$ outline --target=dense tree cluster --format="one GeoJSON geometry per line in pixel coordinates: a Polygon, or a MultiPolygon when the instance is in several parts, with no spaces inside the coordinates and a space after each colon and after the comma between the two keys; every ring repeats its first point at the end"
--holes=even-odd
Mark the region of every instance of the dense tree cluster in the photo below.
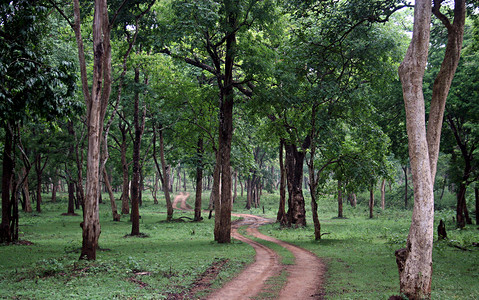
{"type": "Polygon", "coordinates": [[[143,192],[151,191],[156,204],[159,190],[163,190],[168,220],[174,219],[170,192],[190,180],[195,189],[194,221],[202,221],[202,190],[211,189],[210,210],[215,212],[214,239],[220,243],[230,243],[232,203],[236,200],[238,183],[246,192],[246,208],[259,207],[262,190],[280,190],[277,219],[282,226],[295,227],[305,226],[307,217],[304,190],[309,193],[316,240],[322,237],[317,200],[324,194],[338,193],[338,217],[342,217],[343,197],[356,206],[356,192],[370,191],[370,218],[374,215],[374,189],[381,187],[383,210],[385,184],[398,179],[395,170],[399,167],[405,171],[400,180],[405,181],[404,206],[408,209],[408,176],[411,169],[414,185],[414,214],[407,250],[397,253],[402,292],[412,299],[430,294],[430,247],[432,226],[414,229],[414,225],[425,219],[432,224],[434,209],[434,193],[448,186],[457,193],[457,227],[472,223],[470,216],[472,193],[468,187],[474,187],[476,219],[479,202],[478,123],[477,33],[479,26],[476,17],[466,18],[466,1],[416,1],[413,26],[412,5],[407,1],[287,1],[271,0],[179,1],[173,0],[109,1],[15,0],[0,4],[0,149],[2,153],[2,220],[0,230],[1,243],[18,240],[18,208],[31,213],[33,199],[40,213],[42,192],[51,189],[53,202],[58,186],[66,186],[69,201],[65,212],[72,214],[80,208],[84,217],[82,259],[95,259],[101,230],[98,211],[102,187],[108,192],[113,221],[128,215],[132,222],[131,235],[140,235],[140,210],[143,192]],[[448,160],[445,167],[436,168],[439,155],[448,160]],[[464,50],[460,60],[464,30],[464,50]],[[406,53],[412,30],[412,41],[406,53]]]}

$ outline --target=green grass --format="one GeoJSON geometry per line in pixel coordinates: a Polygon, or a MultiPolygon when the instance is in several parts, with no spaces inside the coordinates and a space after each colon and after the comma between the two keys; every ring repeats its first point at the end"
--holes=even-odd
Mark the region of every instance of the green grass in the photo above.
{"type": "MultiPolygon", "coordinates": [[[[276,224],[264,226],[259,229],[264,233],[300,246],[313,252],[326,261],[328,268],[325,290],[327,299],[386,299],[390,296],[399,294],[399,283],[397,267],[395,261],[394,251],[405,246],[407,236],[410,224],[411,212],[397,209],[388,209],[383,212],[379,209],[375,209],[375,218],[369,220],[367,207],[350,208],[346,204],[344,214],[347,219],[337,219],[334,204],[323,199],[323,204],[320,213],[322,232],[328,234],[323,236],[322,241],[314,241],[314,232],[311,219],[307,219],[310,225],[305,228],[295,229],[282,229],[276,224]]],[[[448,220],[446,224],[450,241],[444,242],[436,242],[433,253],[434,273],[433,278],[432,299],[479,299],[479,248],[470,246],[479,240],[479,231],[476,226],[470,226],[463,230],[455,230],[452,222],[451,211],[442,211],[435,214],[437,222],[442,218],[448,220]],[[467,247],[468,251],[463,251],[450,245],[457,245],[467,247]]]]}
{"type": "MultiPolygon", "coordinates": [[[[59,203],[44,203],[42,213],[21,214],[20,219],[21,240],[33,241],[33,245],[0,245],[0,298],[37,299],[61,299],[70,298],[95,299],[163,299],[169,294],[181,294],[188,290],[196,278],[202,273],[216,260],[229,259],[217,278],[217,282],[223,282],[233,277],[254,258],[254,250],[249,246],[236,241],[229,245],[213,243],[213,219],[198,223],[186,222],[165,222],[166,217],[164,205],[154,205],[149,201],[145,201],[141,210],[140,231],[149,237],[144,238],[132,237],[124,237],[132,231],[128,216],[123,216],[121,222],[112,222],[108,203],[100,205],[101,233],[99,244],[102,250],[97,252],[97,260],[93,262],[79,261],[81,242],[81,216],[61,216],[62,212],[66,211],[65,199],[59,203]]],[[[192,213],[176,211],[174,217],[185,216],[192,217],[192,213]]]]}
{"type": "MultiPolygon", "coordinates": [[[[217,260],[229,259],[212,288],[214,288],[235,275],[254,258],[254,250],[249,246],[235,241],[229,245],[219,245],[213,242],[213,220],[204,219],[202,223],[180,222],[163,222],[166,218],[164,200],[160,199],[160,204],[154,206],[146,194],[144,204],[140,209],[140,230],[147,238],[123,237],[131,232],[131,224],[124,215],[121,222],[113,222],[106,195],[100,213],[102,232],[99,243],[102,250],[97,253],[97,262],[78,261],[81,244],[81,216],[61,216],[61,212],[66,212],[66,195],[61,196],[58,203],[49,203],[46,195],[42,213],[20,214],[20,229],[21,239],[31,241],[34,245],[22,245],[0,246],[0,299],[7,299],[160,299],[172,294],[181,294],[186,292],[197,277],[217,260]]],[[[362,204],[355,208],[344,205],[344,214],[347,219],[336,219],[336,203],[334,197],[320,199],[319,210],[323,233],[329,233],[319,242],[313,240],[312,220],[308,219],[309,227],[297,229],[281,229],[275,224],[260,227],[262,232],[310,250],[326,261],[328,268],[325,288],[327,299],[384,299],[398,292],[398,274],[393,251],[404,246],[410,224],[411,212],[399,209],[375,210],[375,218],[369,220],[367,208],[362,204]]],[[[472,242],[479,242],[479,231],[476,226],[469,226],[463,230],[455,230],[452,218],[455,214],[450,210],[443,210],[436,213],[436,220],[445,219],[450,241],[435,243],[434,254],[433,299],[479,299],[479,249],[471,246],[472,242]],[[466,247],[469,251],[463,251],[450,245],[466,247]]],[[[235,212],[252,213],[272,218],[276,216],[278,195],[263,194],[259,208],[244,211],[245,197],[239,197],[235,205],[235,212]]],[[[279,276],[271,278],[265,290],[257,299],[271,299],[286,280],[286,272],[279,276]]],[[[265,242],[283,257],[283,263],[289,263],[288,252],[281,247],[265,242]]],[[[174,217],[186,216],[191,217],[192,213],[175,211],[174,217]]],[[[204,194],[204,209],[208,204],[208,194],[204,194]]],[[[310,218],[310,207],[307,199],[307,214],[310,218]]],[[[193,204],[193,192],[188,203],[193,204]]]]}

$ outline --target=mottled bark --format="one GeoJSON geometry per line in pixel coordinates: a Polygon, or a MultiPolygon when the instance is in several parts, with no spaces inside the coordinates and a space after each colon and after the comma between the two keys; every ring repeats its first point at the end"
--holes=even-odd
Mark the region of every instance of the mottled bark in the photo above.
{"type": "Polygon", "coordinates": [[[381,183],[381,209],[384,210],[385,208],[385,187],[386,181],[384,178],[381,183]]]}
{"type": "Polygon", "coordinates": [[[414,187],[414,205],[412,221],[407,241],[407,248],[396,251],[396,257],[400,278],[400,292],[411,299],[417,299],[430,298],[431,294],[434,205],[434,199],[433,188],[439,149],[440,136],[445,105],[445,101],[459,59],[463,33],[465,16],[465,4],[463,0],[455,0],[454,21],[452,25],[447,18],[439,12],[442,1],[434,2],[434,12],[448,29],[448,40],[443,64],[434,84],[429,116],[427,134],[425,124],[425,107],[422,82],[427,61],[430,32],[431,13],[432,9],[430,0],[417,0],[415,4],[413,33],[412,40],[405,57],[399,69],[399,74],[403,88],[403,93],[406,111],[406,124],[408,136],[409,151],[414,187]]]}
{"type": "Polygon", "coordinates": [[[286,160],[285,164],[287,177],[289,198],[288,201],[289,206],[288,209],[288,225],[292,226],[293,223],[297,226],[306,226],[305,203],[302,191],[303,171],[303,167],[305,154],[305,150],[298,150],[296,145],[287,143],[285,144],[286,156],[286,160]]]}
{"type": "Polygon", "coordinates": [[[284,140],[280,141],[279,153],[280,175],[280,198],[278,211],[277,216],[277,222],[278,222],[283,226],[287,225],[288,221],[285,208],[286,200],[286,172],[285,170],[283,154],[284,150],[284,140]]]}

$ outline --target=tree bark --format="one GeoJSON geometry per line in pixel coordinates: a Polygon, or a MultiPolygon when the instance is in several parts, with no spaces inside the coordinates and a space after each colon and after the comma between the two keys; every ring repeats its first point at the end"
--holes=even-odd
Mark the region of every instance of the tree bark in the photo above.
{"type": "Polygon", "coordinates": [[[286,154],[286,171],[287,175],[289,199],[288,200],[289,206],[287,216],[288,214],[288,226],[292,226],[293,223],[297,226],[306,226],[305,205],[304,197],[302,191],[303,169],[305,150],[298,151],[296,145],[287,143],[285,144],[286,154]]]}
{"type": "Polygon", "coordinates": [[[130,209],[129,205],[130,199],[129,194],[130,196],[129,177],[129,166],[126,155],[127,153],[127,143],[126,141],[127,137],[126,124],[120,125],[119,124],[119,128],[122,136],[122,138],[120,146],[120,150],[122,170],[122,192],[121,196],[122,210],[122,214],[130,214],[130,209]]]}
{"type": "MultiPolygon", "coordinates": [[[[133,147],[133,171],[131,189],[132,194],[131,203],[131,219],[132,225],[131,236],[140,235],[139,226],[139,218],[140,188],[140,154],[141,140],[143,132],[143,128],[140,123],[139,108],[139,91],[135,91],[134,102],[134,125],[135,133],[133,147]]],[[[135,84],[139,85],[139,69],[135,67],[135,73],[134,80],[135,84]]]]}
{"type": "Polygon", "coordinates": [[[374,216],[374,189],[372,186],[370,189],[369,207],[369,217],[371,220],[374,216]]]}
{"type": "Polygon", "coordinates": [[[384,178],[381,183],[381,209],[384,210],[385,210],[385,189],[386,181],[384,178]]]}
{"type": "Polygon", "coordinates": [[[405,178],[405,189],[404,204],[404,208],[407,209],[408,205],[408,172],[407,174],[408,169],[407,165],[403,167],[404,174],[405,178]]]}
{"type": "Polygon", "coordinates": [[[288,218],[287,217],[285,208],[286,196],[286,173],[285,169],[283,156],[284,148],[284,141],[282,138],[280,142],[279,153],[280,175],[280,198],[278,211],[277,216],[277,222],[279,222],[281,226],[286,226],[288,222],[288,218]]]}
{"type": "Polygon", "coordinates": [[[108,192],[111,206],[112,213],[112,217],[113,221],[120,221],[121,217],[121,216],[118,212],[112,187],[110,183],[109,176],[105,167],[103,170],[103,176],[104,182],[108,192]]]}
{"type": "Polygon", "coordinates": [[[194,217],[194,221],[198,222],[202,220],[201,214],[202,198],[202,189],[203,167],[203,151],[204,153],[203,144],[203,140],[200,136],[198,139],[197,148],[197,152],[198,158],[196,170],[196,185],[195,202],[194,217]]]}
{"type": "Polygon", "coordinates": [[[479,188],[477,187],[474,189],[475,193],[475,215],[476,225],[479,225],[479,188]]]}
{"type": "Polygon", "coordinates": [[[7,243],[12,242],[13,237],[12,237],[10,229],[10,222],[12,217],[11,213],[10,196],[10,192],[11,184],[13,176],[13,171],[14,163],[12,158],[13,146],[13,135],[12,128],[8,122],[4,124],[5,134],[5,140],[3,150],[2,173],[2,218],[0,228],[0,242],[4,243],[5,242],[7,243]]]}
{"type": "Polygon", "coordinates": [[[74,0],[75,31],[78,47],[83,90],[87,108],[88,146],[87,163],[86,194],[84,206],[83,237],[82,248],[80,256],[81,259],[96,260],[96,251],[101,230],[99,219],[99,211],[98,202],[100,191],[99,176],[100,178],[100,148],[101,134],[103,130],[103,122],[105,115],[111,90],[111,61],[110,28],[108,13],[108,6],[106,0],[96,0],[94,6],[94,14],[92,30],[93,34],[93,47],[94,51],[93,64],[93,74],[92,87],[90,96],[87,78],[80,25],[80,8],[78,0],[74,0]]]}
{"type": "Polygon", "coordinates": [[[454,11],[454,24],[450,24],[448,19],[438,12],[442,1],[434,2],[434,12],[448,28],[448,43],[443,64],[434,84],[427,133],[425,125],[425,107],[422,83],[427,60],[430,33],[431,11],[431,0],[417,0],[415,4],[414,17],[413,37],[405,57],[399,69],[399,75],[402,83],[406,114],[406,124],[408,136],[409,154],[414,185],[414,205],[412,221],[407,241],[407,248],[396,251],[396,259],[398,266],[400,278],[400,292],[410,299],[417,299],[430,298],[431,294],[433,234],[434,208],[434,199],[433,188],[439,149],[440,135],[446,97],[458,62],[461,48],[465,16],[465,4],[463,0],[456,0],[454,11]]]}
{"type": "Polygon", "coordinates": [[[338,180],[337,185],[338,195],[337,199],[338,205],[338,218],[343,218],[343,204],[342,189],[342,185],[340,180],[338,180]]]}

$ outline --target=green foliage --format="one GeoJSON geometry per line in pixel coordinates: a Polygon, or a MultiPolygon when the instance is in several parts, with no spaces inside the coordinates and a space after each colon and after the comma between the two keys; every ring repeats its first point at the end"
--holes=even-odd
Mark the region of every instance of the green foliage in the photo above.
{"type": "Polygon", "coordinates": [[[48,16],[48,12],[46,7],[34,1],[24,1],[9,1],[0,5],[0,14],[2,18],[0,22],[0,71],[2,75],[0,82],[0,120],[4,121],[15,122],[37,118],[52,121],[58,116],[66,115],[76,107],[71,97],[75,89],[75,66],[70,57],[62,57],[59,51],[50,52],[53,40],[46,37],[49,24],[52,20],[48,16]]]}

